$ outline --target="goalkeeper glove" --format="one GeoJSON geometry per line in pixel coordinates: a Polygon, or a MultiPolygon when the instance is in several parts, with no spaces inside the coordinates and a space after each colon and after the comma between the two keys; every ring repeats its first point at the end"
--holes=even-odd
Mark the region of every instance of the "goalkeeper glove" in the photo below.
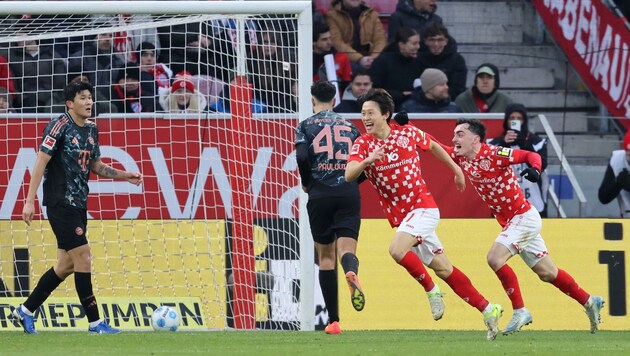
{"type": "Polygon", "coordinates": [[[403,111],[401,111],[394,116],[394,120],[400,125],[403,126],[407,124],[408,124],[409,120],[407,113],[403,111]]]}
{"type": "Polygon", "coordinates": [[[526,179],[532,182],[537,182],[540,178],[540,173],[537,169],[532,167],[528,167],[521,172],[520,175],[526,179]]]}

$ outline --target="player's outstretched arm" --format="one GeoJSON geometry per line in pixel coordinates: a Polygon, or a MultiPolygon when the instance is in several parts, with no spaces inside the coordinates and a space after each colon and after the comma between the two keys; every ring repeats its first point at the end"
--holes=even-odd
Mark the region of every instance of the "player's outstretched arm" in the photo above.
{"type": "Polygon", "coordinates": [[[90,169],[96,174],[102,177],[107,178],[111,178],[117,180],[125,180],[132,184],[136,185],[140,185],[143,179],[142,174],[138,172],[128,172],[113,168],[105,164],[99,159],[90,162],[90,169]]]}
{"type": "Polygon", "coordinates": [[[23,215],[23,219],[27,225],[30,225],[35,213],[34,202],[38,189],[42,181],[45,170],[48,163],[52,157],[49,155],[41,151],[37,152],[37,156],[33,171],[31,175],[31,178],[27,195],[22,214],[23,215]]]}
{"type": "Polygon", "coordinates": [[[464,191],[466,186],[465,181],[464,175],[460,167],[452,160],[448,154],[441,145],[432,140],[430,144],[429,150],[431,154],[451,169],[455,175],[454,179],[456,187],[458,191],[464,191]]]}

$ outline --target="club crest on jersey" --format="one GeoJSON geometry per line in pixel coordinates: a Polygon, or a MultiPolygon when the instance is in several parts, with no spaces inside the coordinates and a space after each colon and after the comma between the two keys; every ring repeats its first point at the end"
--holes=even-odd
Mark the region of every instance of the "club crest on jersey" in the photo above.
{"type": "Polygon", "coordinates": [[[512,149],[508,148],[502,147],[498,149],[496,153],[498,156],[507,157],[511,157],[512,153],[512,149]]]}
{"type": "Polygon", "coordinates": [[[42,145],[44,147],[48,149],[52,149],[54,146],[56,142],[56,139],[48,135],[44,138],[42,145]]]}
{"type": "Polygon", "coordinates": [[[358,154],[359,150],[359,146],[358,144],[354,144],[352,147],[351,154],[352,155],[358,154]]]}
{"type": "Polygon", "coordinates": [[[92,145],[94,144],[94,140],[90,135],[88,138],[88,142],[92,145]]]}
{"type": "Polygon", "coordinates": [[[480,160],[478,165],[482,170],[487,171],[490,169],[490,161],[487,159],[484,159],[480,160]]]}
{"type": "Polygon", "coordinates": [[[396,143],[399,147],[403,148],[407,148],[407,147],[409,144],[409,138],[405,136],[400,136],[399,138],[398,136],[396,143]]]}

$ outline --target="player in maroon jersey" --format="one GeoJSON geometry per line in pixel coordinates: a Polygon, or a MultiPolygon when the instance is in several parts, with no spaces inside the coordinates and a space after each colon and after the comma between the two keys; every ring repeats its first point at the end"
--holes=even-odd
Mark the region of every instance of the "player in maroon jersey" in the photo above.
{"type": "Polygon", "coordinates": [[[346,181],[354,181],[364,172],[379,194],[380,203],[391,225],[398,228],[388,250],[393,259],[407,270],[411,276],[423,286],[428,296],[434,320],[439,320],[444,312],[444,305],[439,287],[434,283],[423,264],[429,267],[455,291],[463,300],[483,313],[485,323],[488,329],[487,340],[494,340],[498,332],[498,320],[502,313],[502,306],[488,302],[475,288],[467,276],[451,264],[435,231],[440,219],[438,208],[421,175],[419,149],[429,152],[446,165],[455,173],[455,182],[458,189],[462,190],[466,187],[462,170],[449,157],[442,147],[436,143],[424,132],[412,126],[400,126],[389,121],[395,106],[392,97],[384,89],[374,89],[359,99],[362,108],[361,115],[367,132],[355,140],[345,173],[346,181]]]}
{"type": "Polygon", "coordinates": [[[591,333],[595,333],[600,323],[600,314],[604,301],[602,297],[590,295],[579,286],[570,274],[556,266],[551,259],[544,241],[540,233],[542,221],[538,212],[526,199],[512,168],[513,164],[528,163],[530,167],[522,171],[521,176],[533,182],[539,181],[541,167],[541,158],[536,152],[486,145],[485,141],[486,127],[477,119],[459,119],[454,132],[453,143],[455,147],[446,147],[447,152],[456,163],[460,165],[474,188],[490,208],[503,229],[490,249],[487,258],[488,263],[495,272],[512,303],[514,315],[502,333],[508,335],[518,331],[524,326],[532,322],[532,315],[525,307],[516,275],[506,262],[517,253],[523,260],[538,276],[543,281],[550,283],[581,304],[589,318],[591,333]]]}

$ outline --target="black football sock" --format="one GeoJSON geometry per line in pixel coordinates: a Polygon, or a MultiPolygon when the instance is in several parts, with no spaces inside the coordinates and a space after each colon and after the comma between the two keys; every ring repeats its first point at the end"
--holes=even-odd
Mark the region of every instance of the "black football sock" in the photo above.
{"type": "Polygon", "coordinates": [[[337,274],[336,270],[319,270],[319,280],[322,293],[326,306],[328,312],[329,320],[329,324],[335,321],[339,321],[338,302],[338,289],[337,274]]]}
{"type": "Polygon", "coordinates": [[[55,273],[53,268],[51,268],[43,274],[34,290],[23,304],[25,308],[34,313],[44,302],[50,295],[59,285],[63,280],[55,273]]]}
{"type": "Polygon", "coordinates": [[[78,296],[81,303],[85,311],[85,313],[89,322],[93,322],[99,320],[99,313],[97,304],[96,299],[94,295],[91,280],[91,272],[74,272],[75,284],[78,296]]]}
{"type": "Polygon", "coordinates": [[[341,264],[343,269],[345,273],[347,273],[351,271],[358,275],[359,261],[356,255],[352,253],[346,253],[342,256],[341,260],[341,264]]]}

